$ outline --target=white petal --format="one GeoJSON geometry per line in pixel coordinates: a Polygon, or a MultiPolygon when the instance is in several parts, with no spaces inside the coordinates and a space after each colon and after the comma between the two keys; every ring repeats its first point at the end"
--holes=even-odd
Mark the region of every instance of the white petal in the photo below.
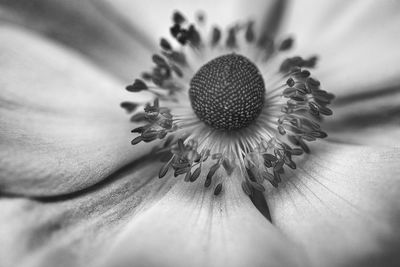
{"type": "Polygon", "coordinates": [[[204,177],[200,177],[195,183],[183,183],[182,177],[176,178],[169,174],[161,180],[156,177],[160,164],[148,161],[104,184],[84,193],[66,197],[39,198],[35,201],[24,199],[0,199],[0,232],[3,241],[0,256],[5,265],[52,267],[56,263],[63,266],[167,266],[252,266],[256,267],[277,266],[307,266],[302,251],[279,232],[258,212],[239,186],[237,173],[230,177],[226,177],[223,190],[219,196],[214,196],[211,188],[203,189],[204,177]]]}
{"type": "Polygon", "coordinates": [[[357,129],[351,128],[347,130],[344,126],[342,131],[329,132],[329,140],[335,142],[339,143],[350,144],[367,145],[373,147],[387,147],[400,146],[400,142],[399,138],[400,134],[400,127],[397,125],[379,125],[379,124],[372,127],[357,129]]]}
{"type": "Polygon", "coordinates": [[[203,186],[205,176],[194,184],[178,182],[165,197],[130,222],[120,234],[109,253],[109,259],[105,262],[104,266],[159,266],[285,266],[306,266],[304,257],[297,247],[287,241],[286,237],[279,232],[258,212],[240,187],[238,172],[234,172],[232,176],[225,179],[223,190],[220,195],[214,196],[212,192],[216,182],[207,190],[203,186]]]}
{"type": "Polygon", "coordinates": [[[156,177],[160,165],[147,161],[128,170],[121,172],[110,179],[85,191],[67,196],[49,197],[43,197],[34,199],[12,198],[0,198],[0,233],[1,237],[0,248],[1,267],[15,266],[31,266],[42,267],[67,266],[71,267],[90,266],[96,261],[100,260],[105,252],[109,250],[110,243],[129,221],[137,215],[139,211],[151,206],[166,193],[175,180],[161,181],[156,177]]]}
{"type": "Polygon", "coordinates": [[[372,146],[385,146],[387,147],[400,146],[400,141],[399,137],[400,129],[400,122],[399,117],[400,109],[399,105],[400,101],[400,92],[381,96],[373,97],[363,100],[361,96],[358,100],[353,98],[345,103],[338,102],[332,108],[335,114],[325,120],[323,126],[324,130],[329,134],[329,140],[337,142],[358,144],[372,146]]]}
{"type": "Polygon", "coordinates": [[[43,194],[66,193],[81,189],[98,181],[147,152],[146,148],[134,148],[130,145],[132,124],[119,106],[121,101],[126,100],[142,101],[145,99],[139,95],[132,96],[124,92],[124,85],[114,80],[108,75],[70,51],[62,49],[18,28],[2,26],[0,30],[1,69],[0,86],[1,115],[0,146],[0,187],[2,192],[30,194],[43,194]]]}
{"type": "Polygon", "coordinates": [[[22,0],[12,0],[10,1],[0,1],[0,18],[5,22],[21,26],[33,32],[38,33],[48,38],[77,51],[102,68],[119,78],[127,79],[131,79],[151,64],[148,55],[155,46],[139,33],[138,29],[126,22],[111,9],[100,8],[97,1],[89,1],[71,0],[67,1],[39,0],[26,1],[22,0]]]}
{"type": "Polygon", "coordinates": [[[391,90],[386,94],[380,93],[360,94],[356,97],[351,97],[339,99],[335,102],[332,108],[335,114],[325,120],[323,127],[329,135],[329,140],[337,142],[359,144],[371,146],[388,146],[386,147],[400,146],[400,141],[399,137],[400,129],[400,121],[399,117],[400,111],[400,91],[391,90]]]}
{"type": "Polygon", "coordinates": [[[400,55],[398,47],[400,43],[400,4],[396,1],[376,1],[372,0],[348,1],[325,1],[303,0],[293,2],[292,10],[289,14],[289,20],[286,27],[286,31],[294,34],[298,43],[296,54],[307,56],[311,54],[316,54],[320,56],[318,67],[314,74],[320,79],[325,88],[340,97],[362,92],[384,88],[400,84],[400,68],[398,62],[400,55]]]}
{"type": "Polygon", "coordinates": [[[299,168],[287,174],[285,180],[277,190],[270,190],[266,195],[269,205],[273,222],[294,241],[303,246],[307,252],[315,266],[395,266],[399,262],[400,236],[400,202],[399,198],[400,188],[400,168],[398,163],[400,159],[400,148],[384,149],[332,144],[327,143],[313,148],[312,154],[299,163],[299,168]]]}

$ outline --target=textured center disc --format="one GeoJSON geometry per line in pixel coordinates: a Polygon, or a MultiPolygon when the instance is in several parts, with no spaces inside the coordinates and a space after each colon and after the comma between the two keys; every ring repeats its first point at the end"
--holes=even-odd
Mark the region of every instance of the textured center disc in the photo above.
{"type": "Polygon", "coordinates": [[[214,59],[202,66],[192,79],[190,83],[189,95],[192,107],[199,119],[215,129],[232,130],[240,129],[246,127],[254,121],[258,116],[263,108],[265,89],[263,78],[255,65],[245,57],[237,54],[229,54],[214,59]]]}

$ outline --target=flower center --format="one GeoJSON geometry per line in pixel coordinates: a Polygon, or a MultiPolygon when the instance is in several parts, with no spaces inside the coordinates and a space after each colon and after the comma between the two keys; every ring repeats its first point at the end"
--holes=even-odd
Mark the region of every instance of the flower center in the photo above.
{"type": "Polygon", "coordinates": [[[191,80],[190,85],[189,94],[192,107],[197,117],[208,125],[216,129],[225,130],[235,130],[247,127],[255,120],[263,109],[265,88],[263,79],[258,69],[250,60],[243,56],[236,54],[228,54],[216,58],[203,65],[191,80]]]}
{"type": "MultiPolygon", "coordinates": [[[[145,104],[143,112],[135,112],[131,118],[131,122],[140,123],[146,121],[144,125],[134,128],[131,132],[139,134],[130,142],[134,145],[166,138],[155,146],[151,152],[167,162],[159,170],[159,178],[165,177],[172,168],[174,176],[184,175],[184,182],[194,182],[199,179],[204,181],[204,187],[214,186],[214,195],[221,194],[223,181],[232,175],[237,167],[242,177],[242,187],[245,193],[255,198],[263,194],[266,189],[263,183],[268,182],[276,188],[282,181],[281,177],[287,168],[293,169],[297,168],[294,158],[310,151],[307,143],[327,137],[327,133],[322,130],[320,123],[323,117],[332,115],[332,110],[328,107],[334,99],[334,95],[324,90],[319,81],[311,76],[310,69],[314,68],[317,61],[316,55],[305,59],[299,56],[284,58],[284,53],[291,48],[294,39],[290,37],[282,40],[280,44],[264,35],[257,36],[253,29],[253,22],[243,23],[236,23],[223,34],[218,27],[213,27],[208,38],[203,36],[196,26],[185,19],[178,11],[173,14],[173,25],[170,29],[172,37],[181,44],[182,48],[176,49],[164,37],[160,41],[161,53],[153,55],[152,59],[155,65],[151,71],[142,73],[143,80],[137,79],[125,89],[134,93],[146,90],[154,95],[154,102],[145,104]],[[268,77],[268,89],[267,93],[262,75],[264,71],[268,77]],[[199,70],[193,75],[193,69],[199,70]]],[[[140,103],[123,102],[121,106],[131,114],[140,103]]],[[[204,26],[204,18],[198,23],[204,26]]]]}

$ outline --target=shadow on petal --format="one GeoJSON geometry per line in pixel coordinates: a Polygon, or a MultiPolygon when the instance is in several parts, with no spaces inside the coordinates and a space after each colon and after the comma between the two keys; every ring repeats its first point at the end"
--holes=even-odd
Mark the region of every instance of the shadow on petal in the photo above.
{"type": "Polygon", "coordinates": [[[225,179],[222,194],[214,196],[213,191],[203,187],[205,176],[196,181],[197,185],[179,182],[156,204],[131,220],[119,235],[103,266],[247,266],[307,266],[305,258],[301,251],[261,215],[241,189],[239,181],[239,171],[236,169],[232,176],[225,179]]]}
{"type": "Polygon", "coordinates": [[[285,31],[295,34],[298,45],[296,52],[302,54],[316,54],[321,58],[318,67],[314,73],[321,81],[323,86],[338,97],[345,97],[349,94],[360,93],[370,90],[372,91],[398,85],[400,69],[398,62],[400,56],[398,46],[400,39],[400,32],[396,29],[400,28],[399,2],[395,1],[336,1],[324,2],[311,0],[292,1],[291,11],[285,31]]]}
{"type": "Polygon", "coordinates": [[[273,222],[294,241],[303,246],[315,266],[353,266],[357,263],[368,263],[367,266],[395,266],[399,263],[400,239],[399,223],[400,213],[400,202],[398,197],[400,190],[400,169],[398,163],[400,159],[400,148],[387,149],[325,143],[314,147],[312,154],[305,158],[296,172],[287,174],[287,178],[277,190],[271,190],[265,195],[270,208],[273,222]]]}
{"type": "Polygon", "coordinates": [[[373,92],[368,90],[364,93],[360,93],[350,94],[346,97],[340,98],[335,101],[333,109],[335,114],[328,120],[324,121],[324,127],[329,134],[329,140],[337,142],[341,142],[374,146],[386,146],[391,147],[400,145],[399,135],[400,127],[400,110],[399,106],[400,100],[400,87],[380,88],[373,92]]]}
{"type": "Polygon", "coordinates": [[[156,164],[151,160],[138,165],[129,172],[123,173],[105,186],[99,187],[87,194],[83,194],[70,198],[52,200],[46,199],[37,200],[22,198],[0,198],[0,233],[2,237],[2,247],[0,254],[3,266],[53,266],[54,262],[62,266],[88,266],[100,259],[109,248],[110,244],[126,225],[143,211],[150,207],[166,194],[176,181],[175,179],[160,181],[157,177],[158,169],[161,164],[156,164]]]}
{"type": "MultiPolygon", "coordinates": [[[[105,73],[101,71],[69,50],[63,49],[19,28],[2,26],[0,30],[2,57],[0,68],[2,72],[0,79],[1,92],[0,97],[1,122],[0,137],[0,192],[4,192],[31,195],[52,195],[73,192],[94,184],[136,159],[148,153],[152,146],[133,148],[130,144],[132,136],[130,130],[134,127],[119,105],[124,99],[129,99],[128,94],[124,92],[124,86],[105,73]]],[[[141,103],[147,99],[140,94],[136,94],[134,101],[141,103]]]]}
{"type": "Polygon", "coordinates": [[[116,16],[112,9],[103,8],[99,9],[95,1],[58,1],[36,0],[27,2],[18,0],[2,0],[0,3],[0,16],[3,21],[20,26],[32,32],[46,37],[76,51],[97,65],[115,76],[126,80],[130,78],[134,75],[138,75],[143,66],[148,66],[148,57],[155,48],[156,43],[152,44],[146,35],[145,35],[133,25],[128,28],[122,17],[116,16]]]}

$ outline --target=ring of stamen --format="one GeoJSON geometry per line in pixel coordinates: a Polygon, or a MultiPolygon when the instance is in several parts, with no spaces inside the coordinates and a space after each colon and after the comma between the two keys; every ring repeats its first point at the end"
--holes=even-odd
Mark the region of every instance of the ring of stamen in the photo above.
{"type": "MultiPolygon", "coordinates": [[[[185,17],[176,11],[173,17],[173,25],[170,29],[172,35],[183,49],[178,50],[165,38],[160,39],[161,55],[153,55],[155,66],[152,71],[143,73],[143,80],[137,79],[125,89],[134,93],[146,90],[155,95],[154,103],[144,105],[144,112],[135,112],[141,104],[130,102],[124,102],[120,105],[133,115],[130,121],[145,124],[131,131],[140,135],[131,140],[133,145],[165,138],[164,142],[154,148],[153,152],[170,158],[159,171],[159,178],[164,177],[171,168],[174,172],[174,176],[184,175],[184,182],[195,182],[203,171],[207,173],[203,185],[207,188],[214,184],[214,195],[223,192],[222,186],[223,180],[229,177],[237,166],[243,173],[242,189],[246,194],[253,195],[255,191],[265,191],[264,181],[277,187],[286,168],[297,169],[293,158],[311,151],[306,143],[327,137],[326,133],[321,129],[320,122],[323,117],[332,115],[332,110],[327,107],[335,97],[321,88],[321,83],[312,77],[309,70],[315,67],[317,56],[304,59],[298,56],[284,59],[280,65],[276,63],[285,51],[292,47],[294,39],[290,37],[277,44],[266,35],[257,36],[254,31],[252,21],[242,25],[236,24],[224,33],[217,27],[211,28],[209,40],[205,40],[194,24],[189,24],[185,17]],[[239,38],[239,31],[243,31],[244,45],[239,38]],[[204,170],[205,161],[210,162],[208,170],[204,170]],[[214,175],[218,172],[225,172],[225,175],[214,175]]],[[[204,16],[201,23],[205,24],[204,16]]]]}

